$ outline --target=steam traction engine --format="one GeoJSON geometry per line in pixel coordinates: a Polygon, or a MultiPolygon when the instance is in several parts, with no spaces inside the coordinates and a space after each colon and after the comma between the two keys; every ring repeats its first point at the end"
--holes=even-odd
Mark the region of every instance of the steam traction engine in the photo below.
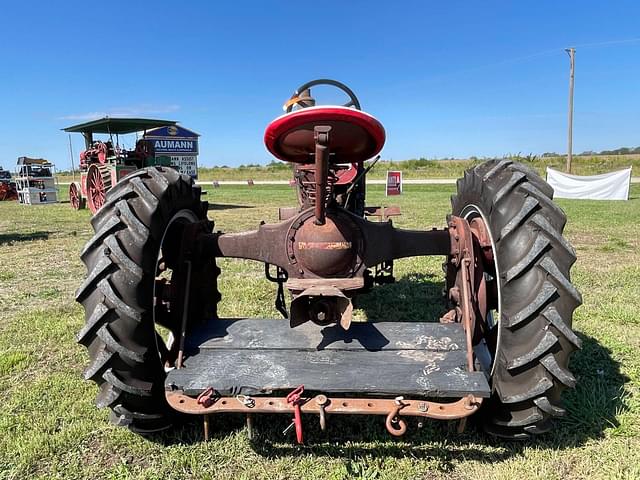
{"type": "Polygon", "coordinates": [[[117,118],[106,117],[101,119],[65,128],[64,132],[81,132],[85,140],[85,150],[80,153],[79,161],[80,181],[71,183],[69,187],[69,196],[71,207],[77,210],[82,209],[87,206],[94,215],[104,203],[107,192],[126,175],[138,169],[155,165],[170,166],[170,159],[166,157],[156,157],[153,147],[152,142],[142,139],[137,139],[134,150],[126,150],[119,145],[119,135],[141,132],[153,128],[177,124],[177,122],[151,119],[117,118]],[[96,133],[109,135],[109,140],[93,140],[96,133]]]}
{"type": "Polygon", "coordinates": [[[568,274],[576,255],[561,233],[567,217],[551,200],[553,191],[534,171],[508,160],[491,161],[467,171],[457,186],[445,227],[419,231],[396,229],[390,221],[368,221],[367,215],[386,216],[378,209],[365,206],[365,161],[377,155],[385,142],[385,130],[376,118],[360,110],[359,101],[349,88],[332,80],[318,80],[301,86],[285,105],[287,112],[266,127],[265,146],[277,158],[294,163],[299,206],[280,209],[280,223],[260,225],[257,230],[231,234],[215,231],[193,180],[165,167],[146,168],[129,175],[91,222],[96,232],[81,254],[88,273],[76,296],[86,310],[86,324],[77,337],[88,348],[91,362],[84,376],[99,383],[98,406],[112,408],[112,421],[144,434],[167,428],[181,418],[176,413],[204,415],[206,438],[210,415],[231,412],[247,413],[248,427],[255,413],[286,413],[292,415],[298,443],[303,441],[303,414],[315,415],[322,430],[331,416],[339,414],[383,415],[389,433],[402,436],[409,416],[462,421],[482,408],[484,425],[492,434],[521,439],[550,429],[550,420],[565,413],[560,404],[560,391],[576,383],[567,366],[570,352],[581,345],[571,326],[572,312],[582,301],[568,274]],[[379,284],[393,282],[393,260],[418,255],[437,255],[444,258],[447,310],[437,323],[423,317],[403,323],[391,320],[352,322],[352,299],[379,284]],[[218,317],[220,271],[215,259],[227,257],[263,262],[267,278],[278,285],[275,306],[286,319],[224,319],[218,317]],[[349,99],[341,106],[316,106],[310,90],[321,83],[339,87],[349,99]],[[290,291],[291,305],[287,308],[285,290],[290,291]]]}

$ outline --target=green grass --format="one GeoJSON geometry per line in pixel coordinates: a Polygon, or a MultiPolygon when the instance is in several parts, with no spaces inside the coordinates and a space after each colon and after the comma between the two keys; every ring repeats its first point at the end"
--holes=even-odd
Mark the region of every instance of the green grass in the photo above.
{"type": "MultiPolygon", "coordinates": [[[[107,423],[107,413],[92,406],[96,387],[80,378],[88,356],[73,338],[83,323],[83,312],[72,297],[85,272],[78,255],[91,233],[88,211],[73,212],[67,204],[28,208],[11,202],[0,203],[0,439],[0,479],[49,478],[254,478],[328,479],[471,478],[526,479],[640,478],[640,188],[634,186],[629,202],[559,201],[569,218],[566,233],[579,254],[572,278],[584,296],[584,305],[576,311],[574,326],[585,346],[572,359],[571,366],[578,379],[578,387],[564,396],[569,412],[550,433],[529,444],[502,443],[477,431],[472,424],[465,434],[457,435],[454,424],[429,422],[419,431],[414,424],[401,440],[389,438],[379,417],[331,417],[326,436],[308,425],[308,446],[298,447],[280,433],[289,420],[283,416],[262,416],[257,419],[258,438],[249,443],[241,417],[232,416],[216,418],[213,441],[202,443],[199,423],[189,424],[153,443],[107,423]]],[[[403,260],[396,265],[398,283],[380,288],[358,300],[356,314],[361,317],[411,319],[436,316],[441,310],[438,297],[441,286],[440,258],[403,260]]],[[[276,221],[277,207],[294,203],[290,187],[222,187],[208,192],[208,200],[216,206],[210,213],[219,230],[234,231],[255,227],[260,220],[276,221]]],[[[228,260],[224,262],[222,315],[275,315],[273,285],[262,279],[262,266],[248,262],[228,260]]],[[[399,226],[419,228],[443,225],[453,186],[407,186],[404,195],[391,201],[402,206],[404,214],[394,222],[399,226]]],[[[389,204],[380,185],[369,188],[369,204],[389,204]]]]}
{"type": "MultiPolygon", "coordinates": [[[[464,160],[431,160],[427,159],[396,161],[389,161],[381,160],[367,176],[372,179],[384,179],[387,170],[402,170],[404,179],[447,178],[459,178],[465,170],[481,163],[485,160],[475,158],[464,160]]],[[[245,181],[249,179],[258,180],[289,180],[291,176],[291,165],[285,162],[274,161],[268,166],[244,166],[232,168],[218,166],[213,168],[200,166],[198,173],[200,181],[226,180],[245,181]]],[[[590,175],[604,173],[632,166],[636,176],[640,170],[640,155],[636,154],[629,155],[609,155],[577,156],[573,157],[572,168],[572,173],[580,175],[590,175]]],[[[564,172],[566,161],[566,156],[548,157],[522,156],[516,155],[514,159],[526,164],[545,177],[546,167],[551,167],[564,172]]],[[[58,176],[59,182],[71,182],[72,176],[66,174],[58,176]]]]}

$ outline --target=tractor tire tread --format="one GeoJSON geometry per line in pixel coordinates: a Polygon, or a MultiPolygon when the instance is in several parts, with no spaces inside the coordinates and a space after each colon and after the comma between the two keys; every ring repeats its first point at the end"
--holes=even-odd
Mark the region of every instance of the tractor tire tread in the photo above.
{"type": "Polygon", "coordinates": [[[538,359],[552,348],[558,341],[558,339],[551,331],[547,330],[540,341],[536,343],[535,347],[526,353],[515,358],[507,362],[507,368],[510,370],[520,368],[538,359]]]}
{"type": "Polygon", "coordinates": [[[200,189],[195,187],[190,177],[180,175],[172,168],[150,167],[131,173],[107,193],[106,202],[91,220],[95,232],[81,252],[81,258],[87,268],[87,276],[76,293],[77,300],[84,306],[86,322],[77,335],[77,341],[89,349],[90,362],[84,373],[85,378],[95,381],[100,388],[95,401],[98,408],[111,408],[110,421],[142,434],[149,434],[163,430],[174,422],[175,413],[167,404],[164,393],[164,368],[158,357],[152,311],[152,299],[148,294],[155,281],[155,270],[150,267],[149,254],[157,250],[167,217],[180,209],[190,209],[198,219],[206,219],[206,212],[200,199],[200,189]]]}
{"type": "Polygon", "coordinates": [[[514,217],[510,219],[508,223],[501,229],[499,239],[501,239],[505,237],[515,229],[522,224],[527,217],[539,204],[538,200],[532,197],[527,197],[524,204],[520,210],[514,217]]]}
{"type": "Polygon", "coordinates": [[[85,370],[83,374],[84,380],[92,380],[97,377],[101,377],[105,369],[107,368],[110,361],[114,354],[114,352],[108,350],[105,344],[102,344],[97,353],[93,359],[91,364],[85,370]]]}
{"type": "Polygon", "coordinates": [[[519,441],[549,431],[551,418],[563,416],[565,412],[560,405],[562,390],[575,386],[575,378],[568,369],[569,357],[574,350],[581,347],[581,341],[571,328],[573,311],[582,303],[582,297],[570,280],[569,271],[576,259],[575,251],[562,235],[567,215],[552,201],[553,189],[530,168],[507,159],[485,162],[469,170],[457,183],[457,193],[452,196],[453,215],[464,216],[479,208],[496,242],[496,255],[502,292],[501,318],[498,323],[501,341],[491,378],[494,394],[483,409],[485,431],[500,437],[519,441]]]}
{"type": "Polygon", "coordinates": [[[526,304],[522,309],[509,318],[502,317],[506,326],[511,329],[518,328],[537,315],[540,310],[552,300],[557,293],[557,288],[550,281],[545,281],[536,296],[531,302],[526,304]]]}

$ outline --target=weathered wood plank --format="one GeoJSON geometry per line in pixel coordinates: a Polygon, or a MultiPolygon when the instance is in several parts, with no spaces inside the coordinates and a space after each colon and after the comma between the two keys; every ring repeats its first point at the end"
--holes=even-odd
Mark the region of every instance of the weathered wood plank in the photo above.
{"type": "Polygon", "coordinates": [[[292,329],[286,319],[241,319],[239,320],[212,320],[200,329],[189,335],[186,346],[187,350],[218,349],[284,349],[307,350],[413,350],[446,351],[463,350],[466,346],[464,332],[460,324],[444,324],[421,322],[382,322],[352,323],[350,330],[344,331],[338,324],[324,327],[308,322],[292,329]]]}
{"type": "Polygon", "coordinates": [[[303,384],[307,390],[329,393],[355,393],[367,395],[422,395],[430,397],[461,397],[469,393],[486,398],[489,394],[489,387],[483,374],[478,372],[467,372],[465,368],[466,360],[464,351],[439,352],[411,350],[383,351],[373,352],[365,350],[353,351],[319,350],[321,351],[203,349],[197,354],[186,359],[184,369],[170,371],[167,378],[167,388],[179,388],[192,396],[211,386],[224,395],[269,393],[280,390],[287,391],[303,384]]]}

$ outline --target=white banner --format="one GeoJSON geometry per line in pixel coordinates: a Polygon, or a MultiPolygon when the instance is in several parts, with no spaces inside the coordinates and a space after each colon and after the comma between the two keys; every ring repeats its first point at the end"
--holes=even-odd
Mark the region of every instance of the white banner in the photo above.
{"type": "Polygon", "coordinates": [[[607,200],[628,200],[632,168],[598,175],[586,176],[580,176],[568,174],[547,167],[547,182],[551,185],[554,190],[554,198],[584,199],[607,200]]]}

